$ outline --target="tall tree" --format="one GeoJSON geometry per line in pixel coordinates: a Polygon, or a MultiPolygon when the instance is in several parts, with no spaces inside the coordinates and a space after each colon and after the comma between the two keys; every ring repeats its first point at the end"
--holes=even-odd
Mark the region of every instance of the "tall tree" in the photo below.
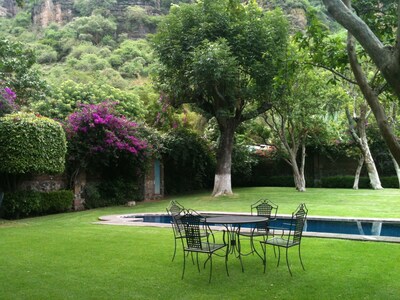
{"type": "Polygon", "coordinates": [[[298,191],[302,192],[306,191],[305,167],[306,161],[306,147],[312,138],[320,138],[324,135],[326,123],[323,117],[326,112],[325,103],[332,99],[332,95],[319,87],[327,81],[324,72],[315,73],[317,69],[306,67],[300,63],[302,55],[299,53],[289,55],[292,59],[288,60],[287,66],[281,73],[285,73],[277,78],[285,82],[285,90],[281,97],[273,103],[272,109],[265,114],[264,118],[266,122],[271,129],[274,139],[274,144],[283,156],[285,161],[292,167],[295,186],[298,191]]]}
{"type": "Polygon", "coordinates": [[[381,133],[391,153],[400,165],[400,144],[389,123],[388,119],[375,91],[369,86],[365,76],[362,71],[357,59],[354,42],[354,38],[358,41],[370,57],[398,98],[400,97],[400,1],[390,0],[384,4],[379,1],[364,1],[359,7],[369,7],[368,13],[364,14],[364,20],[359,17],[356,12],[352,10],[351,1],[347,0],[323,0],[328,11],[337,22],[349,31],[348,46],[349,55],[351,66],[357,81],[364,96],[371,108],[377,121],[381,133]]]}
{"type": "Polygon", "coordinates": [[[205,115],[216,118],[220,133],[213,196],[232,194],[231,179],[231,169],[232,151],[235,131],[242,122],[253,118],[269,109],[272,101],[277,94],[274,79],[283,62],[287,40],[287,21],[279,10],[264,13],[254,0],[244,4],[237,0],[205,0],[194,4],[184,4],[171,7],[170,13],[160,25],[154,39],[154,47],[161,64],[156,81],[160,91],[175,105],[191,103],[205,115]]]}

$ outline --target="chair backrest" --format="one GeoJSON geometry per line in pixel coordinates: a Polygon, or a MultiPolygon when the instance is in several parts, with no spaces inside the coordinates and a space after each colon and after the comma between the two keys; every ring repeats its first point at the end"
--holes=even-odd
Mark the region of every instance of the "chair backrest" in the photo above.
{"type": "Polygon", "coordinates": [[[179,219],[182,223],[184,230],[184,235],[186,239],[187,247],[192,249],[196,249],[203,250],[202,246],[203,246],[201,238],[201,231],[200,226],[202,222],[202,218],[203,220],[205,218],[200,215],[189,211],[179,219]]]}
{"type": "Polygon", "coordinates": [[[167,213],[172,216],[175,215],[179,215],[183,212],[185,208],[181,204],[174,200],[171,200],[167,208],[166,209],[167,213]]]}
{"type": "Polygon", "coordinates": [[[262,199],[251,205],[251,214],[252,212],[252,215],[255,210],[258,216],[264,216],[269,218],[267,219],[272,219],[276,218],[277,211],[278,209],[278,205],[266,199],[262,199]]]}
{"type": "Polygon", "coordinates": [[[268,218],[268,222],[262,222],[256,223],[256,225],[254,229],[258,232],[262,232],[264,233],[268,232],[268,228],[270,220],[275,219],[276,219],[276,217],[278,206],[271,201],[270,201],[266,199],[261,199],[255,203],[251,205],[251,210],[252,216],[255,212],[259,216],[263,216],[268,218]]]}
{"type": "Polygon", "coordinates": [[[292,214],[291,224],[291,228],[288,241],[290,242],[290,241],[294,244],[300,244],[307,217],[308,211],[307,207],[306,207],[305,203],[301,203],[298,207],[292,214]]]}
{"type": "Polygon", "coordinates": [[[183,234],[184,229],[180,219],[181,219],[182,215],[185,211],[185,209],[181,204],[174,200],[172,200],[166,209],[167,213],[171,216],[171,222],[175,237],[181,237],[183,234]]]}

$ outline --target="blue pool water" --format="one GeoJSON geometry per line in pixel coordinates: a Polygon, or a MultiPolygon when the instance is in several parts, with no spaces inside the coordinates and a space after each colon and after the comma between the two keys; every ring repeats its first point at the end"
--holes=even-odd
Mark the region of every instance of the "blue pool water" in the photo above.
{"type": "MultiPolygon", "coordinates": [[[[335,220],[323,219],[308,219],[305,230],[307,232],[342,234],[362,235],[373,236],[400,237],[400,222],[371,221],[367,220],[341,220],[333,219],[335,220]]],[[[143,222],[162,223],[171,223],[171,217],[167,215],[137,215],[133,217],[143,219],[143,222]]],[[[272,222],[270,226],[286,228],[288,220],[287,218],[278,219],[272,222]]],[[[246,225],[242,226],[246,228],[246,225]]],[[[247,225],[249,228],[251,225],[247,225]]]]}

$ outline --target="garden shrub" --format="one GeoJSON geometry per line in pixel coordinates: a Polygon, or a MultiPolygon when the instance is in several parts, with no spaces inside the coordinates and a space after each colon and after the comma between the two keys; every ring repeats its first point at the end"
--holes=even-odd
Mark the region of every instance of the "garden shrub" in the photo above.
{"type": "MultiPolygon", "coordinates": [[[[330,177],[325,177],[321,179],[321,187],[326,188],[352,188],[354,183],[354,176],[334,176],[330,177]]],[[[360,177],[359,184],[359,188],[369,188],[370,186],[370,182],[368,177],[360,177]]]]}
{"type": "Polygon", "coordinates": [[[49,214],[56,213],[65,212],[71,209],[72,207],[74,196],[73,192],[70,190],[61,190],[57,191],[53,191],[45,193],[41,193],[41,209],[43,214],[49,214]]]}
{"type": "Polygon", "coordinates": [[[171,131],[163,139],[164,151],[163,155],[164,171],[164,182],[166,192],[170,194],[196,190],[211,187],[214,179],[215,163],[215,157],[206,141],[194,132],[182,128],[171,131]]]}
{"type": "Polygon", "coordinates": [[[21,191],[17,192],[9,192],[5,193],[1,209],[2,216],[7,219],[16,219],[26,217],[37,213],[40,209],[40,203],[41,197],[39,192],[29,191],[21,191]]]}
{"type": "Polygon", "coordinates": [[[84,191],[84,195],[85,201],[84,205],[87,209],[117,205],[125,204],[129,201],[138,201],[143,200],[138,184],[129,180],[120,178],[117,178],[112,180],[108,180],[101,183],[91,183],[86,185],[84,191]]]}
{"type": "Polygon", "coordinates": [[[389,177],[382,177],[380,178],[382,186],[385,188],[399,188],[399,181],[397,177],[398,176],[391,176],[389,177]]]}
{"type": "Polygon", "coordinates": [[[0,209],[2,217],[9,219],[16,219],[25,217],[65,212],[71,209],[74,196],[72,191],[68,190],[62,190],[58,191],[46,192],[30,191],[6,192],[0,209]]]}
{"type": "Polygon", "coordinates": [[[0,172],[12,174],[37,173],[62,173],[64,170],[66,149],[66,140],[65,133],[61,125],[57,122],[48,118],[42,117],[29,113],[15,113],[6,115],[0,119],[0,172]]]}

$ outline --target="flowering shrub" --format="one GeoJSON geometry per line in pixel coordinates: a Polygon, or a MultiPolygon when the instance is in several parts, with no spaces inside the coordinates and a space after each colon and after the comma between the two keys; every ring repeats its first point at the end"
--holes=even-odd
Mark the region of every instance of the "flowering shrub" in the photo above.
{"type": "Polygon", "coordinates": [[[10,88],[8,87],[2,88],[1,86],[0,91],[0,117],[4,115],[12,112],[18,109],[18,107],[15,102],[16,97],[16,93],[10,88]]]}
{"type": "Polygon", "coordinates": [[[93,163],[98,163],[101,165],[108,165],[112,161],[116,161],[123,155],[128,155],[135,158],[143,163],[147,155],[147,143],[140,136],[140,132],[137,124],[128,120],[124,117],[116,115],[115,107],[116,103],[103,102],[95,105],[81,104],[81,110],[70,115],[65,128],[69,145],[69,160],[77,164],[86,168],[93,163]]]}

